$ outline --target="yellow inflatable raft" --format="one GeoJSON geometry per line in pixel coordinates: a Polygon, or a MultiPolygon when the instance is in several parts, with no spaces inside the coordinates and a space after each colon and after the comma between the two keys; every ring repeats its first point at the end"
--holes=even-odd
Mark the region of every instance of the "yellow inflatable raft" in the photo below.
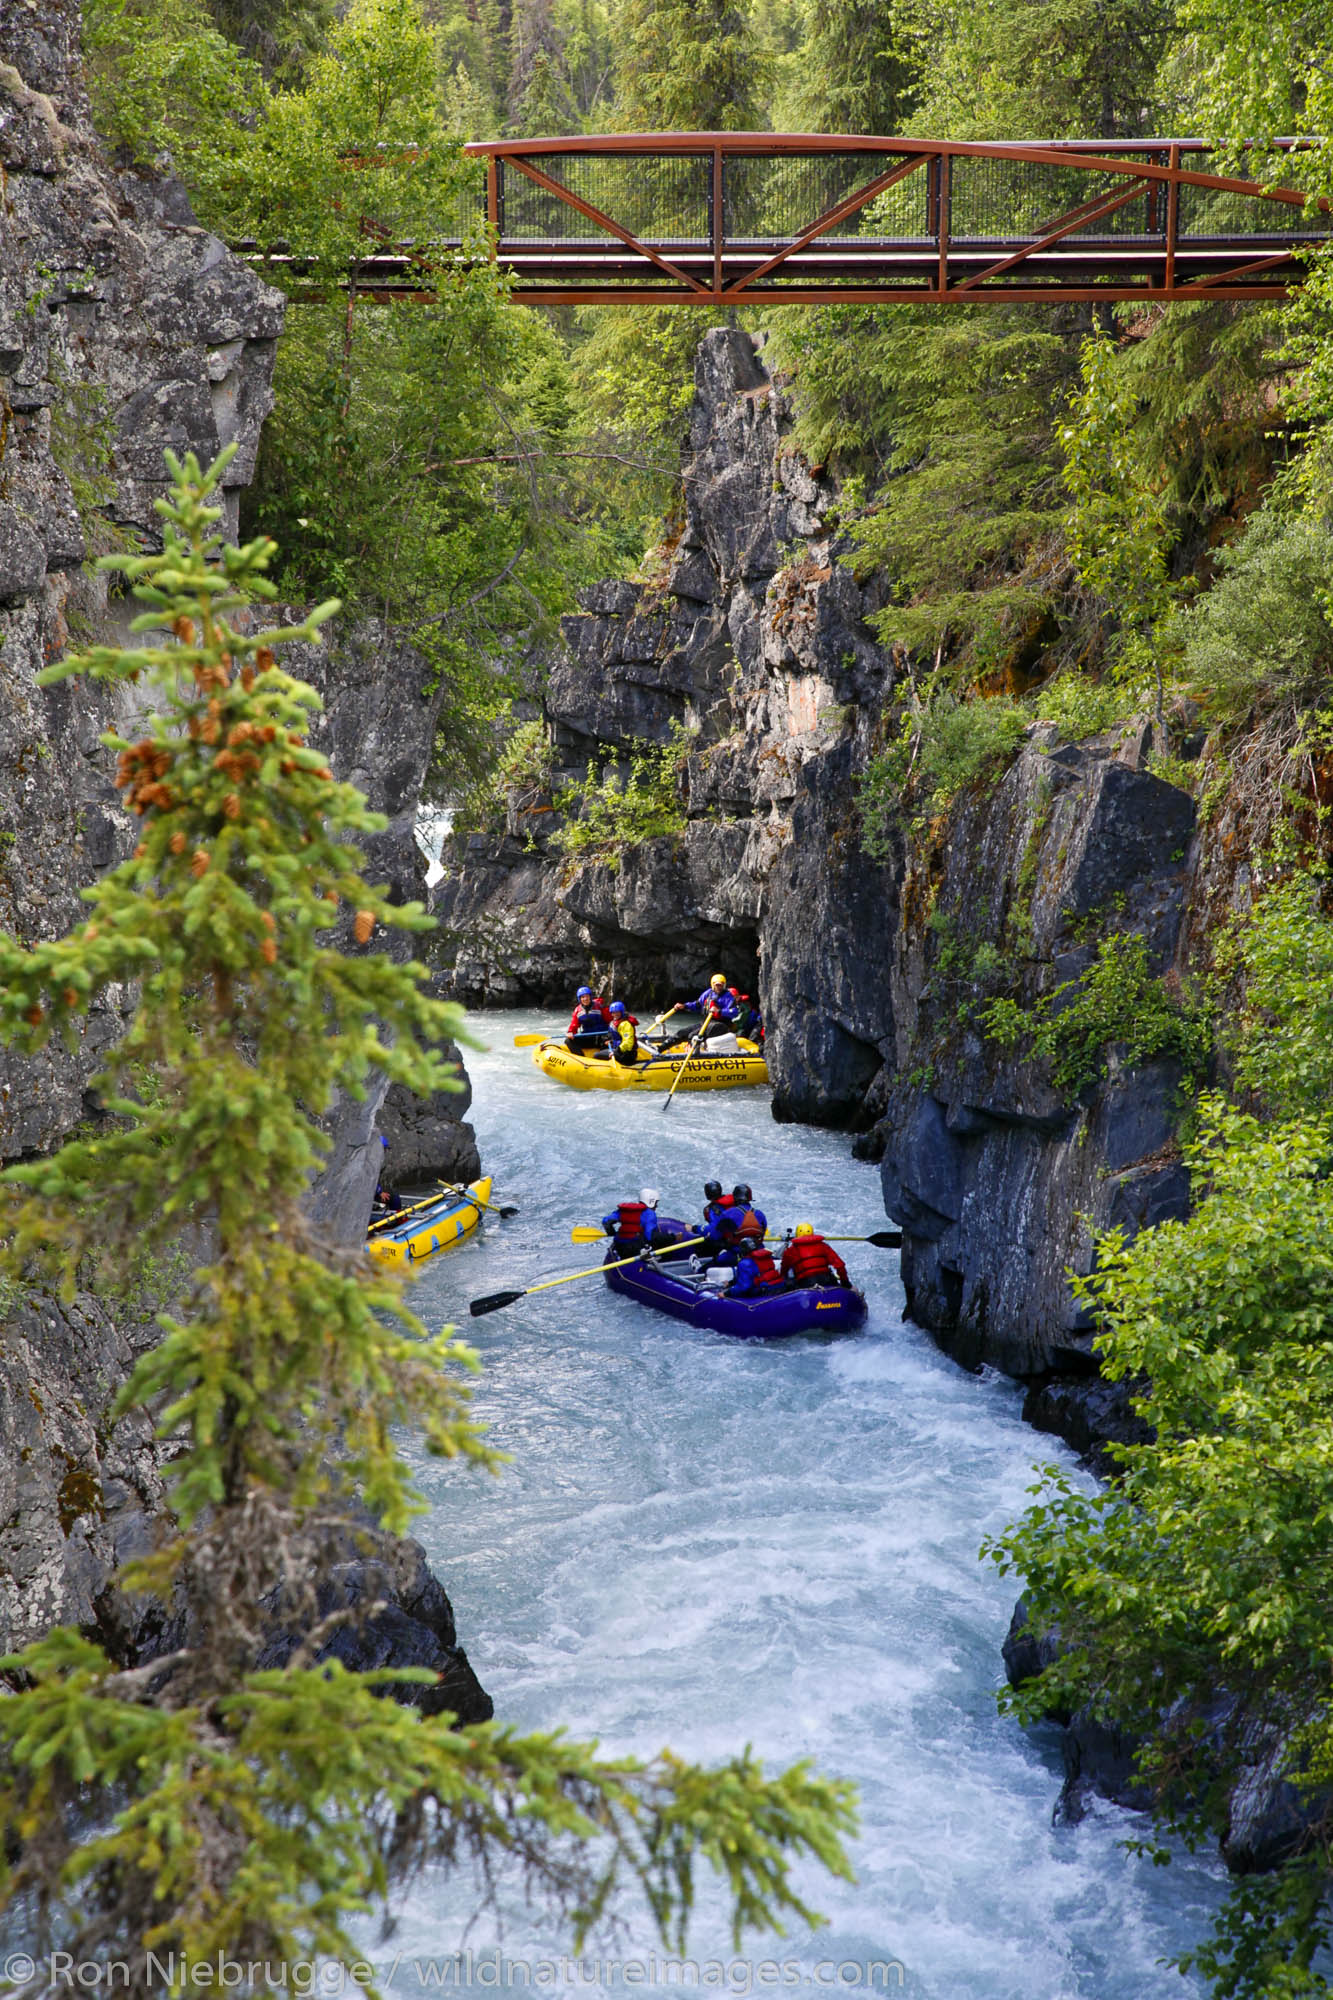
{"type": "Polygon", "coordinates": [[[409,1266],[451,1246],[475,1229],[491,1194],[492,1178],[486,1177],[470,1183],[467,1193],[456,1190],[442,1191],[438,1200],[404,1213],[402,1220],[376,1230],[367,1238],[366,1249],[371,1257],[395,1267],[409,1266]]]}
{"type": "Polygon", "coordinates": [[[692,1090],[712,1090],[768,1083],[768,1073],[763,1056],[755,1042],[735,1037],[735,1050],[723,1053],[705,1053],[703,1049],[686,1060],[686,1044],[667,1052],[641,1056],[632,1067],[608,1058],[572,1053],[561,1040],[545,1041],[533,1050],[533,1061],[547,1076],[576,1089],[633,1089],[663,1093],[670,1089],[683,1062],[686,1066],[677,1086],[678,1094],[692,1090]]]}

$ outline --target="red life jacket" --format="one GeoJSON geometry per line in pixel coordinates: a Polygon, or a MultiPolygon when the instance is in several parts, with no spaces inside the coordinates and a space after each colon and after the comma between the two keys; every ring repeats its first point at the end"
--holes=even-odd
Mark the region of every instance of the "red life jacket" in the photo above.
{"type": "Polygon", "coordinates": [[[771,1254],[763,1243],[746,1245],[746,1253],[756,1267],[757,1277],[756,1282],[763,1286],[777,1286],[783,1281],[771,1254]]]}
{"type": "Polygon", "coordinates": [[[814,1282],[824,1278],[837,1280],[839,1275],[834,1255],[821,1237],[816,1235],[795,1237],[784,1251],[782,1259],[782,1273],[792,1277],[798,1285],[814,1282]]]}
{"type": "Polygon", "coordinates": [[[748,1206],[742,1210],[737,1210],[734,1216],[727,1218],[727,1228],[736,1237],[751,1236],[762,1242],[764,1231],[764,1224],[753,1208],[748,1206]]]}
{"type": "Polygon", "coordinates": [[[644,1203],[636,1201],[622,1201],[617,1206],[617,1227],[616,1234],[621,1241],[633,1241],[641,1239],[644,1234],[642,1218],[647,1211],[644,1203]]]}

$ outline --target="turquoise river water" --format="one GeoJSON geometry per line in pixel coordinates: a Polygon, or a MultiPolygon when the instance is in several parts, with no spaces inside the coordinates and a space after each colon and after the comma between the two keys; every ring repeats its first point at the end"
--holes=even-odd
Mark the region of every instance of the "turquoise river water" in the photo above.
{"type": "MultiPolygon", "coordinates": [[[[855,1884],[802,1876],[828,1927],[732,1946],[717,1892],[702,1894],[689,1945],[701,1985],[720,1990],[898,1991],[936,2000],[1136,2000],[1201,1992],[1161,1962],[1198,1936],[1222,1891],[1218,1865],[1185,1855],[1163,1870],[1122,1850],[1142,1824],[1108,1805],[1072,1827],[1051,1824],[1061,1773],[1053,1735],[1028,1734],[997,1714],[995,1695],[1015,1586],[978,1561],[978,1545],[1019,1513],[1035,1466],[1065,1454],[1021,1424],[1019,1391],[997,1375],[968,1376],[903,1319],[897,1253],[844,1246],[871,1305],[866,1329],[836,1342],[738,1343],[692,1331],[610,1294],[597,1277],[470,1321],[467,1299],[598,1261],[569,1243],[570,1225],[597,1221],[620,1195],[658,1186],[666,1213],[697,1215],[704,1179],[749,1180],[772,1225],[804,1220],[849,1235],[886,1226],[875,1168],[851,1160],[846,1137],[773,1123],[765,1092],[679,1095],[668,1112],[638,1093],[575,1093],[543,1078],[511,1036],[547,1023],[509,1013],[477,1022],[489,1049],[470,1056],[479,1144],[498,1199],[522,1209],[424,1268],[413,1303],[432,1327],[454,1320],[482,1352],[479,1409],[512,1462],[499,1479],[413,1454],[430,1509],[417,1530],[454,1602],[461,1638],[502,1719],[599,1738],[605,1751],[718,1758],[747,1743],[773,1765],[807,1756],[862,1788],[855,1884]]],[[[388,1939],[367,1937],[368,1952],[399,1994],[436,1987],[690,1987],[696,1972],[668,1965],[645,1912],[633,1911],[624,1936],[571,1962],[565,1938],[528,1916],[516,1888],[469,1926],[474,1884],[466,1874],[415,1884],[388,1939]]]]}

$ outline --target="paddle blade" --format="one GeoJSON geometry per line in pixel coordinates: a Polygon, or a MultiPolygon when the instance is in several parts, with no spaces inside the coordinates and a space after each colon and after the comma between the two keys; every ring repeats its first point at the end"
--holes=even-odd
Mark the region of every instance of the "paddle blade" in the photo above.
{"type": "Polygon", "coordinates": [[[501,1219],[509,1219],[521,1212],[518,1207],[513,1205],[503,1205],[496,1211],[501,1219]]]}
{"type": "Polygon", "coordinates": [[[900,1248],[902,1244],[902,1230],[886,1231],[875,1232],[865,1239],[869,1244],[882,1248],[900,1248]]]}
{"type": "Polygon", "coordinates": [[[550,1039],[547,1035],[540,1033],[517,1034],[513,1038],[513,1045],[517,1048],[522,1048],[535,1046],[550,1039]]]}
{"type": "Polygon", "coordinates": [[[571,1229],[570,1240],[577,1244],[585,1244],[605,1241],[607,1232],[599,1227],[588,1225],[576,1225],[571,1229]]]}
{"type": "Polygon", "coordinates": [[[471,1301],[469,1309],[471,1316],[478,1317],[506,1307],[518,1301],[526,1295],[524,1290],[508,1290],[471,1301]]]}

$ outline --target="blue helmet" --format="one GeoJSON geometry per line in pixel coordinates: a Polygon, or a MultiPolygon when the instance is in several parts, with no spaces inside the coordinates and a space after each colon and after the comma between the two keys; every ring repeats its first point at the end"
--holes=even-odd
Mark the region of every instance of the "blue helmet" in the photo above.
{"type": "Polygon", "coordinates": [[[576,998],[581,1000],[587,998],[591,998],[591,988],[585,985],[580,987],[577,991],[576,998]]]}
{"type": "Polygon", "coordinates": [[[610,1003],[610,1012],[613,1014],[622,1014],[626,1012],[625,1003],[617,1000],[610,1003]]]}

